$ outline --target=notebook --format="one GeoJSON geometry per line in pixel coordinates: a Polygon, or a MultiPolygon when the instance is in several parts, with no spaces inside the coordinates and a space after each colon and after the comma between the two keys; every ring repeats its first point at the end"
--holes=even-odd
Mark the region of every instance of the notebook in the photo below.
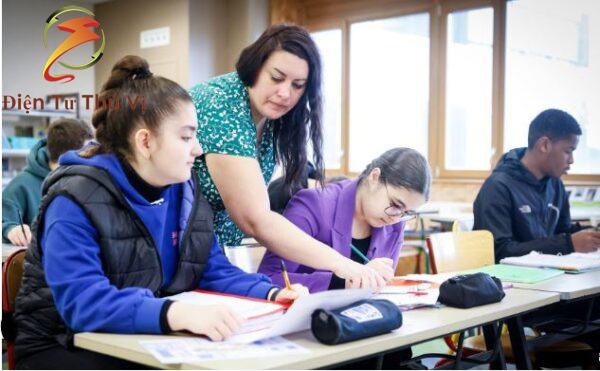
{"type": "Polygon", "coordinates": [[[557,255],[543,254],[533,251],[527,255],[516,257],[503,258],[500,263],[509,265],[530,267],[551,268],[559,269],[570,273],[578,273],[596,269],[600,269],[600,252],[598,251],[590,253],[574,253],[566,255],[557,255]]]}

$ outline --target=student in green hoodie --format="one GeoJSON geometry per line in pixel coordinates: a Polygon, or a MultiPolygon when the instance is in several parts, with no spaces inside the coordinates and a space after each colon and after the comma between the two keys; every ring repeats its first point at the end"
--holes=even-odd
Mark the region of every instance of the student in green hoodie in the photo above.
{"type": "Polygon", "coordinates": [[[31,239],[30,226],[37,216],[41,197],[41,187],[44,180],[50,172],[58,167],[58,159],[65,151],[81,148],[86,141],[93,138],[91,127],[83,121],[72,119],[59,119],[50,125],[46,138],[39,141],[31,150],[27,159],[27,167],[13,179],[4,190],[2,196],[2,234],[3,242],[8,242],[20,246],[27,246],[31,239]],[[23,229],[20,225],[22,217],[23,229]]]}

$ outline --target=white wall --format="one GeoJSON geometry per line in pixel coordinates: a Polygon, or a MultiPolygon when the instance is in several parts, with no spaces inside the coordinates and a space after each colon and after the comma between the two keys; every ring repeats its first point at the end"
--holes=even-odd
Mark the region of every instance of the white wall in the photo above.
{"type": "Polygon", "coordinates": [[[268,26],[268,0],[190,0],[190,87],[218,75],[234,71],[236,62],[243,48],[255,41],[268,26]]]}
{"type": "Polygon", "coordinates": [[[227,22],[223,21],[227,19],[227,1],[219,0],[190,0],[190,8],[189,17],[190,31],[189,59],[190,57],[189,69],[190,87],[213,77],[230,71],[225,65],[225,53],[227,42],[227,22]]]}

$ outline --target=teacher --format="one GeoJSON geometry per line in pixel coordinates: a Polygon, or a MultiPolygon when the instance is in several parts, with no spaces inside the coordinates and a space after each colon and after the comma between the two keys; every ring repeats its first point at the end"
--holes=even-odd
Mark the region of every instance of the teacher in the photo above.
{"type": "Polygon", "coordinates": [[[236,72],[216,77],[192,88],[190,92],[196,108],[199,125],[197,135],[204,152],[196,161],[201,190],[214,212],[215,231],[221,245],[239,245],[245,234],[253,237],[270,251],[285,258],[316,269],[331,271],[341,278],[353,281],[355,286],[380,288],[386,284],[384,278],[393,275],[391,266],[380,272],[352,261],[302,231],[282,216],[270,210],[267,188],[277,161],[282,166],[284,175],[284,190],[291,194],[300,189],[301,178],[307,162],[307,146],[310,138],[314,164],[320,181],[323,173],[322,135],[321,62],[316,45],[304,28],[292,25],[272,25],[252,44],[243,50],[236,64],[236,72]]]}

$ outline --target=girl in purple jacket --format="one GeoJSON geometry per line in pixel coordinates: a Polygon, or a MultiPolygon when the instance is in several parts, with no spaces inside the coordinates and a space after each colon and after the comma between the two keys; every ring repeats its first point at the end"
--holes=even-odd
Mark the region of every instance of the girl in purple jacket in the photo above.
{"type": "MultiPolygon", "coordinates": [[[[331,247],[343,255],[357,262],[366,264],[379,272],[385,279],[393,278],[403,238],[405,222],[415,217],[415,210],[428,199],[431,180],[429,166],[426,159],[417,151],[407,148],[395,148],[387,151],[369,164],[357,179],[328,184],[324,189],[307,189],[299,191],[289,202],[283,215],[306,233],[331,247]]],[[[355,283],[342,280],[331,272],[316,270],[292,261],[284,260],[291,281],[308,287],[311,293],[330,289],[356,287],[355,283]]],[[[281,273],[281,257],[267,251],[259,268],[259,272],[268,275],[275,284],[284,285],[281,273]]]]}

